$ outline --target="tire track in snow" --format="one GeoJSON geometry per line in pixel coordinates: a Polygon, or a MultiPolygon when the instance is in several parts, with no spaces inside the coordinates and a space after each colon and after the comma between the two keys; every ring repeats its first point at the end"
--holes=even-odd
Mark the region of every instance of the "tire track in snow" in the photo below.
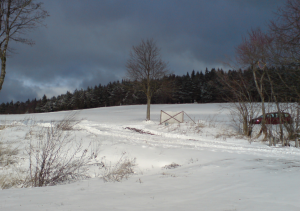
{"type": "MultiPolygon", "coordinates": [[[[300,150],[295,148],[283,148],[269,147],[265,145],[255,146],[228,142],[215,140],[210,140],[200,136],[201,137],[197,139],[191,136],[179,134],[172,134],[165,132],[160,132],[152,130],[145,130],[144,128],[141,130],[155,134],[156,135],[142,134],[124,128],[128,126],[111,125],[94,123],[86,122],[88,123],[82,123],[77,126],[78,128],[83,129],[97,136],[101,136],[110,137],[114,139],[118,138],[117,142],[135,145],[146,145],[150,147],[175,148],[201,150],[218,151],[242,154],[244,153],[249,154],[258,155],[266,157],[284,157],[291,156],[300,157],[300,150]]],[[[129,127],[135,128],[142,129],[138,127],[140,126],[132,125],[129,127]]]]}

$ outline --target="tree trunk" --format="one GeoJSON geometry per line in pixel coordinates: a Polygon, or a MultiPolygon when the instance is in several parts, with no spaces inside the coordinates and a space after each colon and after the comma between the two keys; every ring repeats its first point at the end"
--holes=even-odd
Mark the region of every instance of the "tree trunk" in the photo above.
{"type": "Polygon", "coordinates": [[[2,55],[1,60],[1,68],[0,83],[0,90],[2,90],[2,85],[3,85],[6,72],[5,70],[6,68],[6,56],[4,55],[2,55]]]}
{"type": "MultiPolygon", "coordinates": [[[[283,134],[283,126],[284,122],[282,122],[283,117],[281,111],[280,112],[280,107],[278,102],[276,98],[277,97],[274,97],[275,99],[276,104],[279,117],[279,121],[280,125],[279,123],[280,129],[280,140],[283,146],[285,143],[284,144],[283,134]]],[[[287,139],[286,142],[288,142],[287,139]]]]}
{"type": "Polygon", "coordinates": [[[251,131],[252,133],[251,129],[252,125],[251,127],[251,123],[248,123],[248,118],[247,120],[248,115],[244,115],[246,116],[243,116],[243,134],[249,137],[251,137],[251,131]]]}
{"type": "MultiPolygon", "coordinates": [[[[1,57],[1,67],[0,84],[0,90],[2,90],[2,88],[4,81],[6,73],[6,52],[7,50],[10,37],[10,32],[11,28],[9,27],[10,23],[11,7],[11,5],[12,1],[8,1],[7,8],[6,18],[5,23],[3,27],[5,27],[6,32],[5,37],[6,35],[5,41],[5,43],[3,39],[4,44],[3,49],[0,49],[1,57]]],[[[1,30],[2,32],[2,29],[1,30]]]]}
{"type": "Polygon", "coordinates": [[[263,89],[263,83],[264,73],[265,75],[264,71],[263,74],[260,79],[260,85],[258,84],[256,72],[257,70],[257,69],[253,64],[253,74],[256,87],[261,99],[262,110],[262,114],[263,116],[261,124],[262,126],[261,132],[264,133],[265,136],[263,140],[266,141],[267,139],[267,129],[265,119],[266,115],[265,114],[264,98],[263,89]]]}
{"type": "Polygon", "coordinates": [[[284,145],[283,134],[283,129],[282,114],[280,110],[280,106],[276,96],[275,90],[274,92],[273,82],[268,71],[266,71],[268,78],[271,88],[271,92],[274,99],[274,101],[276,105],[279,117],[279,121],[280,125],[279,123],[280,131],[280,140],[282,143],[282,145],[284,145]]]}
{"type": "Polygon", "coordinates": [[[276,144],[274,144],[275,140],[274,142],[274,137],[269,137],[269,146],[272,146],[276,144]]]}
{"type": "Polygon", "coordinates": [[[297,113],[295,127],[295,131],[294,132],[296,137],[295,140],[295,147],[298,148],[299,148],[299,139],[297,129],[298,131],[299,123],[299,105],[298,103],[297,113]]]}
{"type": "Polygon", "coordinates": [[[151,97],[149,96],[147,96],[147,112],[146,119],[149,120],[150,120],[150,109],[151,97]]]}
{"type": "MultiPolygon", "coordinates": [[[[147,109],[146,120],[150,120],[150,111],[151,97],[152,97],[150,87],[150,79],[149,75],[148,75],[147,76],[147,94],[146,92],[147,100],[147,109]]],[[[148,74],[150,73],[150,71],[148,71],[148,74]]]]}

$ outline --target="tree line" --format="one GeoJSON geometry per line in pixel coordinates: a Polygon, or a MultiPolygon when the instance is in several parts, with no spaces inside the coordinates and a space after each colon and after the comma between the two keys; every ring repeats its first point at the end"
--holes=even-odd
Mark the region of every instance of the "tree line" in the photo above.
{"type": "MultiPolygon", "coordinates": [[[[64,94],[49,98],[45,95],[40,99],[27,100],[26,102],[19,102],[21,101],[2,103],[0,106],[0,114],[13,114],[36,113],[69,110],[93,108],[100,107],[126,105],[147,104],[147,96],[140,90],[136,89],[133,81],[125,80],[110,82],[106,85],[101,85],[101,84],[85,89],[76,90],[72,92],[68,91],[64,94]]],[[[165,80],[169,83],[168,90],[163,89],[158,91],[153,95],[152,102],[154,104],[169,103],[192,103],[197,102],[201,103],[218,102],[222,102],[220,97],[213,86],[213,84],[216,79],[218,71],[224,71],[212,69],[210,72],[207,68],[204,73],[197,71],[198,72],[193,71],[182,76],[177,76],[172,74],[159,80],[165,80]]]]}
{"type": "MultiPolygon", "coordinates": [[[[162,79],[167,81],[169,85],[167,89],[158,90],[152,97],[152,104],[198,103],[211,103],[234,102],[239,102],[243,91],[248,92],[250,98],[242,100],[245,102],[260,102],[261,100],[255,87],[255,83],[253,78],[252,69],[249,68],[245,70],[233,70],[225,71],[221,69],[214,69],[202,71],[193,71],[184,75],[180,76],[172,74],[162,79]],[[242,81],[247,82],[247,85],[244,85],[244,90],[237,91],[238,84],[242,81]]],[[[133,82],[126,80],[110,82],[106,85],[98,85],[84,89],[76,90],[72,92],[68,91],[64,94],[49,98],[45,95],[40,99],[27,100],[26,102],[9,102],[0,104],[0,114],[16,114],[33,113],[52,112],[66,110],[86,109],[90,108],[114,106],[143,104],[147,104],[147,97],[141,90],[137,90],[133,82]]],[[[292,74],[291,67],[282,67],[279,71],[269,70],[273,78],[277,77],[277,81],[280,82],[281,78],[285,78],[290,81],[290,86],[296,88],[298,82],[292,74]]],[[[285,102],[295,101],[298,96],[282,85],[280,89],[285,93],[279,100],[285,102]]],[[[273,102],[271,86],[266,79],[264,82],[264,93],[268,102],[273,102]]],[[[264,73],[261,70],[259,74],[264,73]]]]}

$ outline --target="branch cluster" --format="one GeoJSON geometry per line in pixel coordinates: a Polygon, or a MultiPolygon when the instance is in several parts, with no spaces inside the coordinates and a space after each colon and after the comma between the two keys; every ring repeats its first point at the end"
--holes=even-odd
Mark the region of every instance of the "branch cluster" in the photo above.
{"type": "Polygon", "coordinates": [[[13,40],[17,42],[20,42],[31,45],[35,43],[33,41],[24,37],[25,34],[33,29],[34,29],[43,24],[44,19],[49,16],[48,11],[44,10],[41,3],[36,3],[32,0],[1,0],[0,5],[0,47],[2,51],[5,51],[9,40],[13,40]]]}

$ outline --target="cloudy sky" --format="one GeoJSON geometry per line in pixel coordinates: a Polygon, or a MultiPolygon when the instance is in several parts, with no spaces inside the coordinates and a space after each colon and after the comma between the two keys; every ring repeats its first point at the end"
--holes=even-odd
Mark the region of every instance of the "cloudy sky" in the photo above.
{"type": "Polygon", "coordinates": [[[44,2],[44,7],[51,15],[45,20],[46,27],[41,27],[26,35],[37,43],[32,47],[18,43],[10,42],[10,47],[14,48],[16,53],[11,55],[7,61],[7,73],[3,87],[0,93],[0,103],[14,101],[24,101],[28,99],[41,98],[45,93],[48,98],[83,88],[92,87],[99,84],[106,85],[109,81],[122,80],[126,71],[125,65],[132,46],[139,44],[142,39],[153,38],[160,49],[163,60],[167,61],[169,69],[175,74],[182,75],[193,70],[198,71],[214,68],[229,69],[222,64],[229,57],[233,57],[235,47],[241,42],[241,38],[252,28],[261,27],[264,31],[269,20],[274,19],[274,12],[285,1],[281,0],[39,0],[44,2]]]}

